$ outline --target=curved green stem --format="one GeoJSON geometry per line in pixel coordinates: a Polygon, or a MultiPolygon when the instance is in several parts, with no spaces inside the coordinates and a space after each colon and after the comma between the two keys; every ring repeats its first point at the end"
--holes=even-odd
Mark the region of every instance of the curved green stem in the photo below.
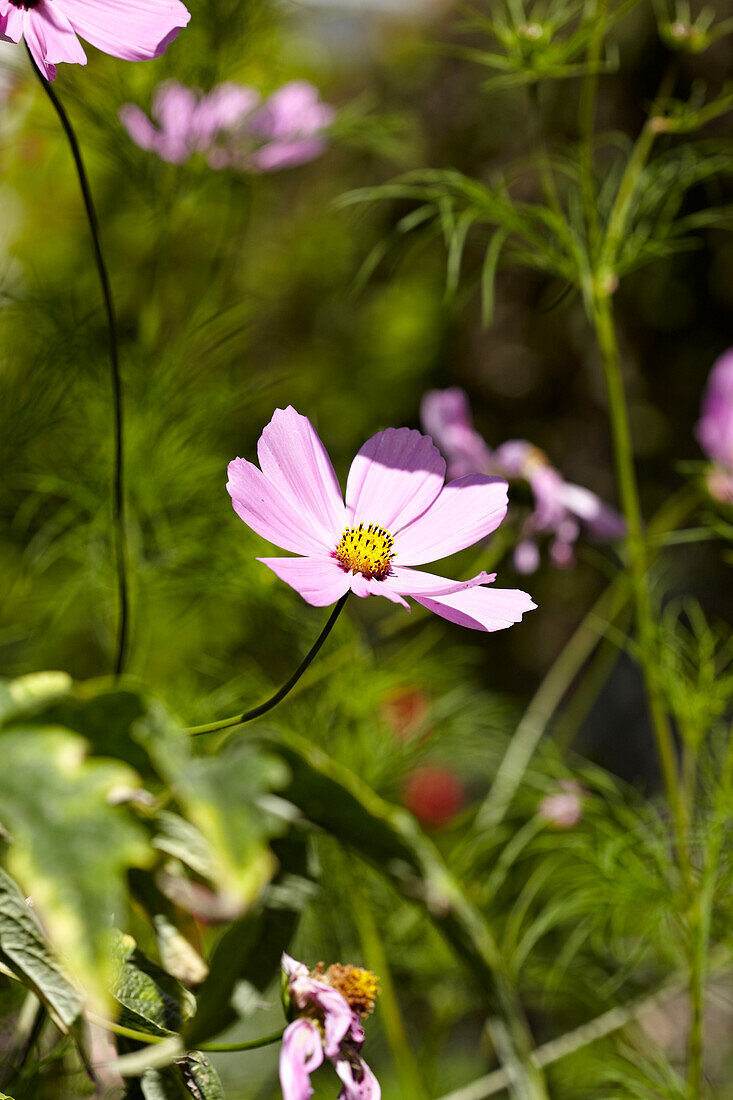
{"type": "Polygon", "coordinates": [[[234,727],[256,719],[275,707],[285,698],[300,679],[317,655],[330,633],[346,603],[349,594],[348,592],[339,599],[321,633],[310,650],[289,680],[269,699],[256,707],[237,716],[223,719],[204,725],[189,728],[187,732],[194,736],[205,734],[234,727]]]}
{"type": "Polygon", "coordinates": [[[222,1053],[246,1051],[256,1049],[277,1043],[282,1039],[285,1028],[282,1028],[276,1032],[260,1038],[251,1040],[231,1043],[204,1043],[199,1045],[197,1049],[205,1052],[222,1053]]]}
{"type": "Polygon", "coordinates": [[[30,61],[43,90],[55,110],[68,141],[76,170],[91,235],[96,266],[105,306],[109,339],[109,356],[113,396],[114,446],[113,511],[118,594],[118,616],[115,661],[115,675],[120,675],[124,670],[127,658],[129,621],[128,568],[128,556],[125,523],[124,446],[123,394],[119,360],[118,335],[115,309],[109,276],[102,250],[98,219],[79,143],[69,118],[51,83],[45,79],[28,49],[30,61]]]}

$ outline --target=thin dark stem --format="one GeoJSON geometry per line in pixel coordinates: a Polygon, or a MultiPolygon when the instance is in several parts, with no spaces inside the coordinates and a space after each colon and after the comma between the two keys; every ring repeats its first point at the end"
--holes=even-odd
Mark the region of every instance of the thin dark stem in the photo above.
{"type": "Polygon", "coordinates": [[[339,599],[323,629],[313,646],[290,678],[271,698],[254,708],[236,716],[219,720],[205,725],[189,728],[188,732],[192,735],[199,735],[226,729],[249,722],[261,716],[279,704],[290,692],[308,668],[317,655],[330,633],[347,601],[349,593],[348,592],[339,599]]]}
{"type": "Polygon", "coordinates": [[[219,1053],[238,1052],[258,1049],[278,1042],[282,1039],[285,1029],[283,1028],[276,1032],[267,1036],[251,1040],[231,1043],[207,1043],[199,1044],[198,1049],[207,1052],[219,1053]]]}
{"type": "Polygon", "coordinates": [[[125,524],[124,450],[123,435],[123,396],[119,360],[117,323],[110,281],[102,250],[98,220],[89,182],[77,137],[66,112],[51,84],[42,74],[29,50],[30,61],[42,87],[57,114],[68,141],[76,169],[91,235],[96,265],[105,306],[109,338],[109,352],[113,398],[115,450],[114,457],[113,505],[118,597],[118,617],[115,662],[115,674],[119,675],[125,668],[128,648],[129,606],[127,574],[128,558],[125,524]]]}

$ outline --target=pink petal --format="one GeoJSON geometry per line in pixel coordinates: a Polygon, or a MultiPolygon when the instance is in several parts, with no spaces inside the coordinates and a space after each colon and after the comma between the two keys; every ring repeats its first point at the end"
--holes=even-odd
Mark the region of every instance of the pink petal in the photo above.
{"type": "Polygon", "coordinates": [[[521,590],[494,590],[483,587],[477,587],[450,595],[431,598],[416,597],[420,604],[449,621],[468,628],[484,631],[494,631],[502,629],[520,621],[523,614],[536,607],[530,596],[521,590]]]}
{"type": "Polygon", "coordinates": [[[412,568],[393,566],[389,575],[382,580],[374,582],[379,594],[391,592],[414,597],[447,595],[492,582],[497,574],[489,574],[483,571],[471,579],[462,581],[449,579],[412,568]]]}
{"type": "Polygon", "coordinates": [[[482,437],[473,427],[470,406],[466,393],[458,387],[426,392],[421,404],[421,418],[424,429],[441,449],[448,462],[448,474],[451,479],[461,477],[470,473],[480,473],[489,469],[492,459],[490,449],[482,437]]]}
{"type": "Polygon", "coordinates": [[[119,108],[118,116],[133,142],[143,149],[149,151],[155,151],[160,141],[160,134],[145,113],[136,104],[128,103],[119,108]]]}
{"type": "Polygon", "coordinates": [[[47,69],[54,68],[57,63],[66,62],[86,64],[87,58],[71,24],[62,11],[53,3],[48,0],[40,0],[36,7],[26,10],[24,24],[24,37],[37,64],[48,75],[47,69]]]}
{"type": "Polygon", "coordinates": [[[360,598],[365,598],[369,596],[382,596],[410,611],[410,606],[398,592],[391,588],[385,587],[383,581],[364,577],[361,573],[351,575],[350,584],[351,591],[360,598]]]}
{"type": "Polygon", "coordinates": [[[404,428],[396,429],[390,428],[376,434],[363,445],[352,463],[347,482],[346,501],[352,524],[375,522],[392,532],[404,527],[424,512],[433,502],[443,486],[445,474],[445,462],[430,439],[415,430],[404,428]]]}
{"type": "Polygon", "coordinates": [[[323,138],[302,138],[286,141],[274,141],[264,145],[252,153],[250,158],[251,166],[255,171],[264,172],[276,171],[284,168],[295,167],[310,162],[323,154],[329,145],[323,138]]]}
{"type": "Polygon", "coordinates": [[[318,532],[312,530],[307,520],[287,498],[264,475],[255,465],[238,457],[229,464],[227,488],[235,510],[241,519],[258,534],[274,544],[294,553],[321,556],[333,548],[319,539],[318,532]]]}
{"type": "Polygon", "coordinates": [[[285,1028],[279,1059],[279,1074],[283,1100],[309,1100],[313,1093],[309,1075],[323,1063],[323,1047],[318,1027],[313,1021],[300,1017],[285,1028]]]}
{"type": "Polygon", "coordinates": [[[395,553],[401,565],[421,564],[434,561],[459,551],[483,539],[498,527],[507,512],[508,487],[505,481],[472,474],[447,484],[437,498],[421,516],[395,535],[395,553]]]}
{"type": "Polygon", "coordinates": [[[318,607],[331,605],[350,589],[350,575],[331,557],[315,557],[289,558],[280,557],[256,559],[273,571],[279,578],[292,587],[310,604],[318,607]]]}
{"type": "Polygon", "coordinates": [[[262,471],[269,480],[304,518],[310,528],[317,532],[324,542],[334,551],[346,524],[346,513],[339,484],[328,454],[310,421],[290,406],[284,410],[277,409],[268,425],[264,428],[258,444],[258,457],[262,471]]]}
{"type": "Polygon", "coordinates": [[[24,10],[10,3],[10,0],[0,0],[0,38],[17,44],[23,36],[24,10]]]}
{"type": "Polygon", "coordinates": [[[53,4],[65,13],[76,31],[94,46],[111,55],[130,60],[145,60],[160,56],[176,35],[178,30],[186,26],[190,19],[190,14],[180,0],[53,0],[53,4]]]}
{"type": "Polygon", "coordinates": [[[381,1100],[381,1088],[375,1076],[360,1054],[347,1050],[334,1060],[334,1068],[342,1083],[342,1089],[339,1095],[339,1100],[381,1100]]]}
{"type": "Polygon", "coordinates": [[[540,553],[536,543],[530,539],[525,539],[516,545],[513,556],[513,562],[515,570],[519,573],[525,575],[533,573],[539,568],[540,560],[540,553]]]}

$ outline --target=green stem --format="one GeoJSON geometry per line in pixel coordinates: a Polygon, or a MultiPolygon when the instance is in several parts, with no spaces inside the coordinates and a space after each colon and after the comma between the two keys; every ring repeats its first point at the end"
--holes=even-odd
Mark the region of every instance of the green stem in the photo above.
{"type": "Polygon", "coordinates": [[[710,929],[719,856],[729,819],[729,803],[731,786],[733,782],[733,738],[730,734],[713,811],[711,824],[707,834],[707,849],[699,889],[694,900],[691,918],[692,939],[690,961],[690,980],[691,1024],[688,1039],[688,1084],[691,1100],[697,1100],[702,1094],[704,1067],[704,1023],[707,977],[710,964],[709,951],[710,929]]]}
{"type": "Polygon", "coordinates": [[[69,118],[52,85],[44,77],[28,48],[31,64],[44,92],[55,110],[68,141],[76,170],[91,236],[96,266],[106,312],[109,344],[109,356],[113,398],[114,448],[113,515],[118,595],[118,616],[115,658],[115,675],[119,676],[124,670],[127,661],[129,620],[128,569],[128,554],[125,519],[124,446],[123,394],[119,360],[118,335],[116,316],[110,280],[102,249],[98,218],[79,143],[69,118]]]}
{"type": "Polygon", "coordinates": [[[579,125],[581,138],[580,151],[581,186],[590,253],[594,257],[599,234],[599,227],[594,170],[594,135],[598,73],[603,46],[608,10],[608,0],[599,0],[598,6],[588,18],[593,18],[593,33],[590,40],[586,60],[587,69],[582,87],[579,111],[579,125]]]}
{"type": "Polygon", "coordinates": [[[610,296],[596,292],[593,303],[593,321],[601,354],[608,400],[616,469],[620,496],[627,527],[627,546],[630,578],[637,626],[639,655],[646,688],[649,708],[665,789],[674,825],[681,868],[688,887],[691,881],[686,833],[685,812],[681,794],[673,735],[658,682],[656,670],[656,637],[647,580],[647,560],[626,401],[621,372],[620,358],[610,296]]]}
{"type": "Polygon", "coordinates": [[[256,719],[271,710],[285,698],[300,679],[317,655],[336,622],[348,598],[348,592],[339,599],[321,633],[310,650],[289,680],[272,696],[265,702],[240,715],[223,719],[204,725],[189,728],[187,732],[194,736],[205,734],[234,727],[256,719]]]}
{"type": "MultiPolygon", "coordinates": [[[[116,1022],[107,1020],[93,1013],[89,1012],[87,1016],[90,1021],[110,1032],[144,1044],[156,1045],[175,1037],[172,1033],[165,1035],[152,1034],[127,1027],[116,1022]]],[[[208,1043],[200,1044],[196,1049],[208,1052],[234,1052],[255,1049],[279,1042],[282,1038],[285,1029],[282,1028],[276,1032],[266,1036],[251,1040],[232,1043],[208,1043]]]]}
{"type": "Polygon", "coordinates": [[[286,1029],[282,1028],[276,1032],[260,1038],[251,1040],[231,1043],[208,1043],[200,1044],[197,1049],[205,1052],[224,1053],[246,1051],[260,1048],[280,1042],[286,1029]]]}

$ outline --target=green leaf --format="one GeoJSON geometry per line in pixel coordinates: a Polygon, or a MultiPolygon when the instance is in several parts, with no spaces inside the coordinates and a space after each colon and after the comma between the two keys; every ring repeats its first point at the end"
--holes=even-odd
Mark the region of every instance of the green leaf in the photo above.
{"type": "Polygon", "coordinates": [[[232,999],[236,985],[246,982],[262,993],[279,973],[281,956],[293,936],[300,913],[312,896],[313,884],[305,877],[307,870],[307,847],[303,839],[294,835],[273,845],[280,863],[280,873],[256,907],[230,926],[219,941],[209,961],[210,973],[199,992],[197,1013],[184,1031],[187,1045],[196,1046],[222,1031],[238,1018],[232,999]]]}
{"type": "Polygon", "coordinates": [[[193,754],[192,738],[175,726],[161,708],[155,707],[134,726],[133,735],[146,749],[160,774],[169,784],[173,794],[189,819],[209,844],[212,863],[209,876],[222,893],[233,894],[243,906],[249,906],[276,869],[275,860],[265,842],[276,827],[260,802],[263,794],[282,785],[287,780],[287,772],[280,761],[259,751],[253,744],[244,742],[233,743],[217,756],[197,756],[193,754]]]}
{"type": "Polygon", "coordinates": [[[124,1026],[160,1035],[180,1032],[184,1022],[195,1010],[195,998],[177,980],[138,950],[131,936],[120,937],[118,947],[120,966],[113,988],[113,995],[123,1007],[118,1020],[124,1026]]]}
{"type": "Polygon", "coordinates": [[[225,1095],[220,1079],[214,1068],[203,1053],[195,1051],[189,1054],[181,1067],[184,1079],[192,1096],[197,1100],[225,1100],[225,1095]]]}
{"type": "Polygon", "coordinates": [[[62,968],[48,944],[19,887],[4,871],[0,869],[0,960],[22,983],[32,990],[47,1008],[53,1020],[62,1031],[68,1030],[79,1016],[83,1005],[83,999],[62,968]]]}
{"type": "Polygon", "coordinates": [[[59,671],[45,671],[28,674],[10,681],[0,681],[0,721],[5,721],[17,716],[21,716],[36,712],[53,701],[66,695],[72,687],[72,681],[67,673],[59,671]]]}
{"type": "Polygon", "coordinates": [[[110,806],[107,800],[114,787],[135,785],[138,779],[130,769],[118,763],[87,759],[83,739],[63,729],[29,725],[0,730],[0,751],[4,765],[0,773],[0,820],[14,838],[6,853],[9,870],[33,901],[55,948],[69,961],[72,970],[94,1001],[104,1005],[112,972],[111,948],[113,937],[110,916],[123,917],[126,904],[125,873],[129,866],[146,864],[151,853],[144,834],[122,808],[110,806]]]}
{"type": "Polygon", "coordinates": [[[150,1069],[145,1072],[140,1083],[145,1100],[192,1100],[224,1100],[225,1096],[219,1077],[212,1065],[202,1053],[193,1051],[173,1065],[160,1070],[150,1069]]]}

